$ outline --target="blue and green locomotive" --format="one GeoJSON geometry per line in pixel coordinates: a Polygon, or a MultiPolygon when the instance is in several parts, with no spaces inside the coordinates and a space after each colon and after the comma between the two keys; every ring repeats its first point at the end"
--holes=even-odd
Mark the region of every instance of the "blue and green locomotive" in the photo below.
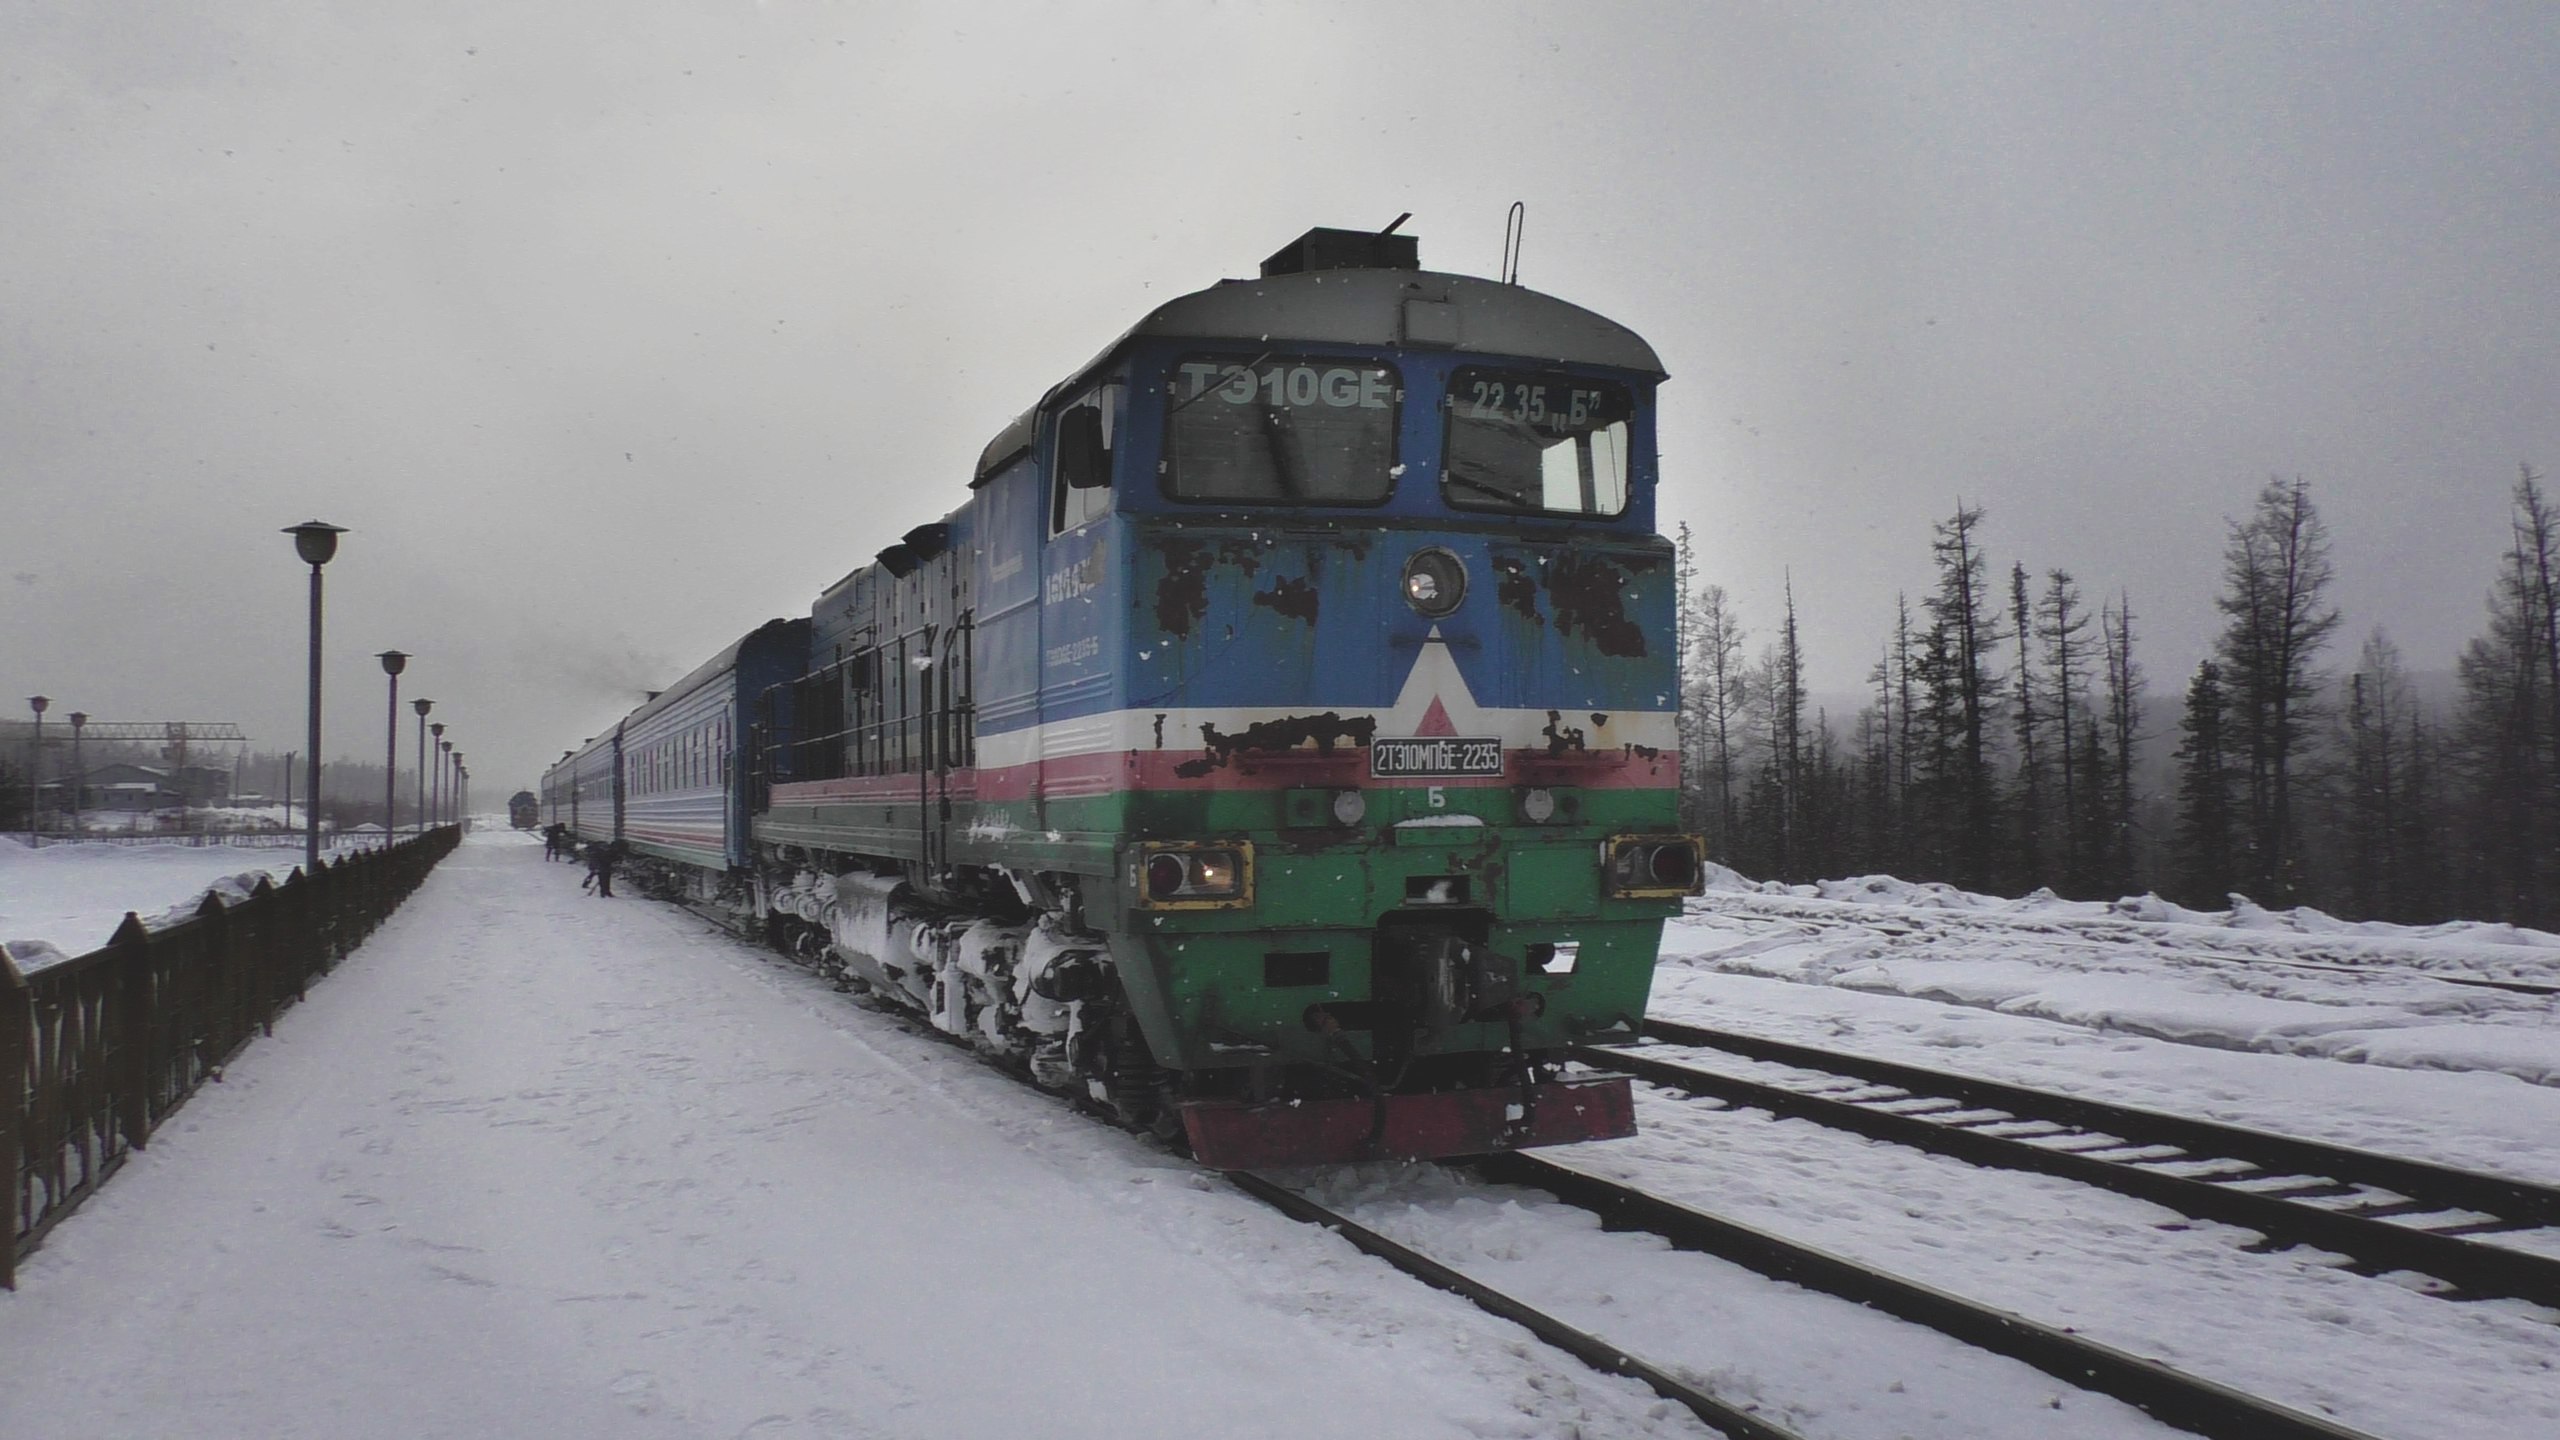
{"type": "Polygon", "coordinates": [[[1182,1132],[1204,1163],[1224,1167],[1460,1154],[1630,1134],[1628,1082],[1562,1064],[1567,1044],[1631,1034],[1643,1013],[1663,923],[1702,882],[1700,842],[1677,831],[1675,565],[1654,521],[1656,353],[1627,327],[1518,285],[1421,270],[1411,236],[1315,229],[1271,258],[1257,279],[1228,281],[1158,307],[984,447],[961,507],[910,532],[819,595],[810,616],[769,622],[557,764],[543,782],[545,812],[589,838],[622,839],[664,887],[730,912],[803,956],[1134,1122],[1182,1132]]]}

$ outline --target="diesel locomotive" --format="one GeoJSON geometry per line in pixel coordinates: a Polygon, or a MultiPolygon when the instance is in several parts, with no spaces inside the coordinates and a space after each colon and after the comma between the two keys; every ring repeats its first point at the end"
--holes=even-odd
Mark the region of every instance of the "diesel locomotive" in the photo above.
{"type": "Polygon", "coordinates": [[[1702,884],[1701,841],[1678,830],[1673,551],[1655,529],[1657,354],[1628,327],[1517,284],[1421,270],[1413,236],[1316,229],[1270,257],[1257,278],[1226,281],[1159,306],[985,445],[958,509],[915,528],[819,595],[809,614],[767,622],[561,760],[542,779],[543,814],[590,841],[623,841],[636,878],[764,936],[1059,1088],[1169,1135],[1218,1168],[1464,1154],[1632,1134],[1628,1081],[1564,1064],[1565,1045],[1632,1034],[1644,1011],[1663,922],[1702,884]]]}

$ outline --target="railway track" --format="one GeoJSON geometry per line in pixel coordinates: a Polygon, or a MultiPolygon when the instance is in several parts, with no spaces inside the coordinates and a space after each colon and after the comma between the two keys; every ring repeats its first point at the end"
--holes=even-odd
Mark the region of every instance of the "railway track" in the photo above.
{"type": "Polygon", "coordinates": [[[2512,1297],[2560,1311],[2560,1259],[2476,1238],[2560,1229],[2560,1188],[2256,1131],[1672,1022],[1647,1021],[1645,1039],[1791,1067],[1811,1075],[1785,1084],[1742,1078],[1621,1048],[1581,1050],[1577,1059],[1623,1071],[1651,1085],[1787,1116],[1984,1165],[2057,1176],[2150,1201],[2188,1216],[2256,1230],[2270,1249],[2301,1244],[2347,1256],[2362,1273],[2412,1272],[2439,1281],[2429,1292],[2450,1299],[2512,1297]]]}
{"type": "MultiPolygon", "coordinates": [[[[1679,1249],[1714,1255],[1782,1281],[1829,1293],[2030,1365],[2073,1386],[2117,1399],[2177,1428],[2217,1440],[2371,1440],[2361,1432],[2087,1339],[1522,1152],[1459,1163],[1498,1183],[1537,1189],[1596,1214],[1607,1228],[1650,1234],[1679,1249]]],[[[1228,1178],[1252,1196],[1305,1223],[1320,1225],[1402,1271],[1517,1323],[1603,1372],[1633,1377],[1739,1440],[1793,1440],[1794,1433],[1635,1354],[1636,1347],[1590,1333],[1361,1225],[1349,1217],[1265,1177],[1234,1172],[1228,1178]]]]}
{"type": "Polygon", "coordinates": [[[2457,974],[2394,963],[2380,953],[2364,963],[2294,953],[2304,946],[2284,943],[2289,938],[2311,943],[2310,937],[2271,936],[2254,942],[2238,939],[2220,947],[2199,936],[2156,934],[2156,922],[2120,919],[2052,917],[2038,919],[1954,911],[1903,914],[1892,924],[1849,919],[1841,912],[1857,902],[1776,900],[1771,897],[1751,897],[1748,903],[1727,908],[1710,901],[1704,912],[1728,919],[1839,929],[1894,940],[1915,936],[1924,941],[1949,934],[2031,937],[2044,946],[2061,946],[2121,954],[2128,950],[2188,962],[2249,968],[2279,967],[2365,980],[2414,980],[2535,997],[2560,996],[2560,984],[2512,978],[2457,974]]]}
{"type": "Polygon", "coordinates": [[[1703,1421],[1741,1440],[1802,1440],[1796,1433],[1732,1404],[1623,1349],[1384,1236],[1337,1211],[1265,1177],[1246,1172],[1229,1172],[1227,1178],[1244,1192],[1296,1220],[1333,1231],[1355,1247],[1436,1288],[1461,1296],[1490,1313],[1523,1326],[1544,1342],[1569,1353],[1600,1372],[1636,1378],[1664,1398],[1684,1406],[1703,1421]]]}
{"type": "MultiPolygon", "coordinates": [[[[1450,1163],[1497,1183],[1537,1189],[1594,1214],[1607,1229],[1649,1234],[1678,1249],[1714,1255],[1775,1279],[1840,1297],[2035,1368],[2071,1386],[2123,1402],[2173,1427],[2216,1440],[2375,1440],[2367,1433],[2080,1336],[1528,1154],[1513,1153],[1450,1163]]],[[[1642,1357],[1640,1345],[1594,1334],[1360,1224],[1348,1216],[1262,1175],[1229,1171],[1225,1178],[1249,1195],[1302,1222],[1322,1227],[1408,1274],[1515,1323],[1600,1372],[1632,1378],[1737,1440],[1803,1440],[1796,1432],[1642,1357]]],[[[1794,1048],[1664,1022],[1647,1022],[1647,1038],[1673,1043],[1767,1047],[1773,1054],[1794,1048]]],[[[2446,1170],[2463,1182],[2510,1188],[2528,1204],[2560,1205],[2560,1191],[2446,1170]]],[[[1623,1050],[1594,1050],[1579,1056],[1589,1063],[1637,1074],[1659,1063],[1623,1050]]],[[[883,1015],[929,1038],[948,1039],[900,1011],[883,1015]]],[[[2041,1098],[2112,1114],[2144,1115],[2053,1095],[2041,1098]]],[[[2373,1162],[2434,1173],[2436,1168],[2370,1155],[2373,1162]]],[[[2328,1153],[2329,1148],[2267,1135],[2272,1143],[2328,1153]]],[[[1703,1071],[1683,1071],[1683,1079],[1722,1080],[1703,1071]]],[[[1844,1059],[1803,1050],[1800,1058],[1844,1059]]]]}

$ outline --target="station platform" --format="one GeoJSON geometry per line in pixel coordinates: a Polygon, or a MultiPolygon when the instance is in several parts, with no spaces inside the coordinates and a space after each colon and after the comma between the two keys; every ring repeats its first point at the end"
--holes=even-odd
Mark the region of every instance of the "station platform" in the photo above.
{"type": "Polygon", "coordinates": [[[1588,1419],[1625,1434],[1667,1425],[1650,1395],[1555,1366],[1515,1332],[1257,1206],[1213,1176],[1081,1115],[670,905],[581,894],[578,866],[545,863],[538,843],[504,833],[474,835],[379,932],[177,1114],[97,1197],[53,1232],[0,1303],[0,1436],[49,1437],[679,1436],[1397,1437],[1566,1433],[1588,1419]]]}

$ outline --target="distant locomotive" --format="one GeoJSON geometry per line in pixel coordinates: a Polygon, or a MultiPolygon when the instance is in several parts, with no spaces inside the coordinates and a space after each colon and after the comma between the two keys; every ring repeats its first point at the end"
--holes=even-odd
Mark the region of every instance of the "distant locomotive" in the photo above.
{"type": "Polygon", "coordinates": [[[511,827],[518,830],[532,830],[540,823],[540,798],[530,791],[520,791],[511,796],[507,806],[511,827]]]}
{"type": "Polygon", "coordinates": [[[1626,1135],[1634,1128],[1627,1080],[1569,1071],[1555,1056],[1566,1043],[1631,1034],[1644,1011],[1663,922],[1702,881],[1700,841],[1673,831],[1678,768],[1673,553],[1654,528],[1656,353],[1623,325],[1516,285],[1420,270],[1412,237],[1317,229],[1270,258],[1258,280],[1224,282],[1160,306],[986,445],[959,510],[914,530],[821,594],[809,617],[769,621],[563,759],[543,778],[543,810],[587,839],[620,839],[663,892],[727,911],[797,953],[1138,1124],[1183,1133],[1202,1162],[1223,1168],[1465,1153],[1626,1135]]]}

